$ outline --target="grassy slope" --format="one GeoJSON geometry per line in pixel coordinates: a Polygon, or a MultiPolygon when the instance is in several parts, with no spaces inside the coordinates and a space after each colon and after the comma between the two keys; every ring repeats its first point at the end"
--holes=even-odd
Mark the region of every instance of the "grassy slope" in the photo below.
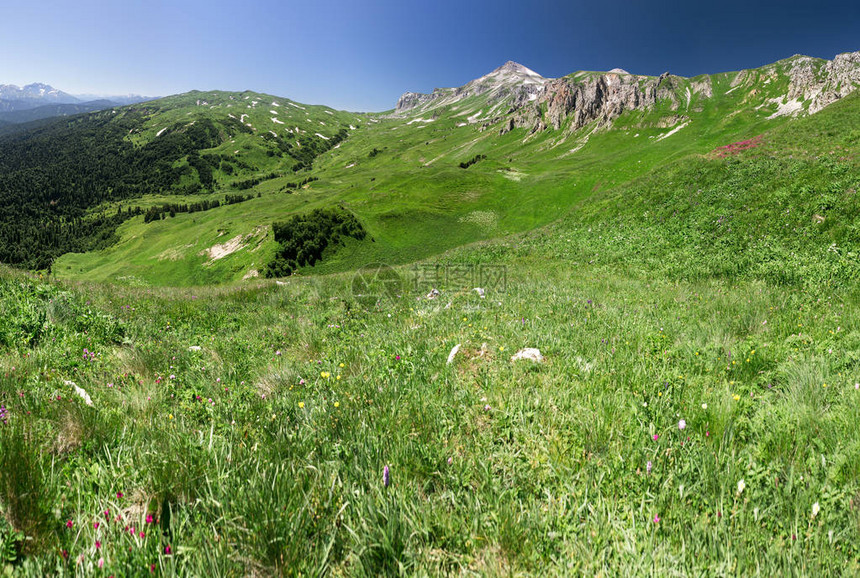
{"type": "Polygon", "coordinates": [[[655,575],[853,575],[860,572],[860,320],[857,291],[824,246],[854,247],[858,98],[767,134],[763,146],[729,158],[696,156],[580,203],[570,215],[541,230],[451,251],[440,262],[506,265],[507,292],[490,291],[486,298],[442,284],[441,299],[416,300],[423,286],[367,309],[351,295],[349,273],[218,288],[162,289],[36,281],[12,272],[0,273],[0,403],[8,409],[7,423],[0,425],[0,501],[5,519],[34,538],[16,555],[14,534],[0,521],[0,551],[9,551],[22,574],[42,575],[64,569],[94,574],[102,557],[106,574],[158,573],[191,575],[304,574],[655,575]],[[757,267],[758,236],[800,252],[809,275],[783,279],[757,267]],[[526,346],[541,348],[545,364],[511,363],[510,354],[526,346]],[[809,215],[828,194],[825,222],[814,226],[809,215]],[[95,406],[85,407],[66,378],[88,390],[95,406]],[[799,214],[784,228],[782,195],[799,214]],[[712,238],[724,211],[735,226],[712,238]],[[455,343],[462,345],[451,366],[445,360],[455,343]],[[391,485],[381,485],[385,465],[390,467],[391,485]]]}
{"type": "MultiPolygon", "coordinates": [[[[610,189],[676,159],[756,135],[785,121],[784,117],[768,119],[777,106],[767,100],[785,91],[784,63],[752,73],[733,91],[730,85],[735,73],[713,75],[713,98],[692,95],[688,105],[685,91],[695,79],[674,79],[677,105],[667,101],[650,111],[628,113],[617,121],[615,130],[592,132],[591,125],[573,134],[568,127],[529,136],[524,128],[499,137],[501,122],[480,131],[481,123],[458,127],[471,115],[490,108],[482,95],[444,109],[403,117],[349,115],[312,106],[303,111],[271,96],[200,92],[167,99],[144,130],[133,138],[152,139],[159,130],[192,115],[252,114],[247,119],[258,131],[224,143],[215,153],[234,154],[258,167],[257,175],[281,170],[286,176],[264,182],[253,189],[263,197],[251,203],[217,209],[207,216],[179,217],[153,225],[144,225],[140,216],[120,229],[121,243],[103,251],[81,255],[68,255],[58,260],[53,269],[62,278],[116,281],[121,276],[156,285],[193,285],[237,280],[264,265],[261,257],[275,250],[269,234],[257,255],[241,249],[214,267],[205,266],[198,253],[216,242],[220,222],[231,222],[231,230],[244,235],[294,212],[340,202],[358,215],[374,240],[351,245],[316,267],[315,272],[341,271],[374,261],[409,263],[473,241],[529,230],[552,221],[595,190],[610,189]],[[282,133],[294,120],[282,126],[271,122],[270,101],[279,100],[281,117],[301,119],[305,131],[334,129],[325,118],[356,127],[344,143],[318,158],[311,174],[320,179],[298,195],[284,194],[285,183],[298,180],[289,170],[292,160],[267,157],[260,135],[270,130],[282,133]],[[678,115],[690,118],[690,124],[660,141],[671,129],[657,127],[660,121],[678,115]],[[457,165],[479,154],[489,157],[464,171],[457,165]],[[162,257],[166,250],[176,259],[167,263],[162,257]],[[189,230],[199,242],[189,245],[189,230]],[[157,243],[139,241],[157,237],[157,243]],[[382,152],[370,158],[373,148],[382,152]]],[[[223,190],[230,191],[230,183],[254,175],[217,176],[223,190]]],[[[154,201],[145,199],[130,204],[144,206],[154,201]]]]}

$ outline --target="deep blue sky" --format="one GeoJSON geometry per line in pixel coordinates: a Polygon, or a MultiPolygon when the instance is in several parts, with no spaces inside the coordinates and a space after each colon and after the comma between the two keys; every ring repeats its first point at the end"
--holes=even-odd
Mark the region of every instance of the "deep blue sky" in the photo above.
{"type": "Polygon", "coordinates": [[[633,73],[656,74],[666,71],[687,76],[759,66],[798,53],[830,59],[839,52],[860,50],[860,0],[806,0],[628,1],[596,0],[581,1],[393,0],[250,0],[75,0],[0,0],[0,83],[46,82],[71,93],[168,95],[193,89],[255,90],[310,103],[354,110],[378,111],[392,108],[400,94],[407,90],[427,92],[438,86],[459,86],[512,59],[546,76],[557,77],[579,70],[606,70],[619,66],[633,73]]]}

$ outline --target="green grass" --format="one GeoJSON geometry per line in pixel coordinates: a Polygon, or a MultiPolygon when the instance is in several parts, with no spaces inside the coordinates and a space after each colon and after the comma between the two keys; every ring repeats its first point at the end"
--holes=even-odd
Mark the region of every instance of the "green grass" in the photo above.
{"type": "MultiPolygon", "coordinates": [[[[573,132],[569,117],[559,129],[534,133],[524,127],[500,136],[506,115],[487,126],[467,123],[469,115],[492,108],[483,94],[450,106],[403,116],[354,114],[305,105],[291,106],[286,99],[253,93],[195,92],[154,102],[142,129],[129,137],[139,144],[154,139],[160,130],[204,117],[223,124],[232,115],[253,126],[208,152],[234,158],[247,165],[230,176],[216,169],[216,196],[235,190],[235,182],[274,173],[284,176],[264,181],[250,191],[263,196],[257,201],[211,211],[211,215],[172,219],[145,226],[139,216],[119,229],[120,243],[100,251],[60,257],[53,270],[61,278],[112,281],[129,276],[151,285],[195,285],[236,281],[266,265],[240,250],[224,259],[224,265],[213,268],[197,255],[214,244],[221,222],[230,222],[235,235],[247,235],[293,213],[339,204],[355,213],[373,238],[332,255],[307,273],[326,273],[354,269],[368,262],[410,263],[473,242],[531,230],[553,221],[596,192],[612,190],[681,160],[702,155],[717,147],[756,136],[785,124],[787,117],[769,118],[777,107],[771,100],[787,90],[787,62],[752,71],[743,83],[731,88],[735,73],[711,75],[712,98],[690,90],[705,77],[690,79],[672,77],[674,100],[661,100],[652,108],[625,112],[608,130],[590,125],[573,132]],[[296,127],[308,134],[334,135],[340,127],[351,127],[348,139],[316,159],[312,171],[291,172],[295,160],[281,155],[274,144],[263,139],[271,131],[290,140],[296,127]],[[292,196],[285,193],[286,186],[311,174],[320,179],[292,196]],[[488,158],[464,170],[458,165],[480,154],[488,158]],[[155,236],[158,243],[140,243],[140,239],[155,236]],[[166,250],[175,260],[160,259],[166,250]],[[195,243],[190,247],[189,232],[193,230],[195,243]],[[668,137],[669,132],[687,122],[684,127],[668,137]]],[[[163,196],[126,201],[122,205],[148,207],[171,199],[163,196]]],[[[264,242],[266,255],[274,252],[270,238],[264,242]]],[[[115,211],[117,204],[95,210],[115,211]]],[[[192,170],[189,183],[197,177],[192,170]]]]}
{"type": "Polygon", "coordinates": [[[412,287],[368,310],[351,295],[349,274],[223,288],[145,289],[105,285],[47,284],[3,274],[3,306],[18,309],[6,322],[6,347],[0,359],[0,400],[10,415],[0,434],[13,458],[4,458],[2,497],[7,539],[12,529],[33,535],[8,561],[21,573],[94,572],[103,557],[105,574],[143,574],[151,564],[167,575],[328,574],[340,575],[461,574],[495,575],[800,573],[829,575],[859,572],[860,412],[857,298],[847,290],[790,288],[754,279],[736,282],[715,278],[685,281],[663,273],[613,273],[611,267],[570,254],[569,237],[585,241],[584,231],[570,228],[565,235],[535,234],[447,254],[441,264],[496,263],[508,269],[507,292],[489,290],[486,298],[441,283],[441,298],[415,301],[426,289],[412,287]],[[44,502],[11,511],[12,498],[37,479],[44,502]],[[510,362],[510,356],[522,347],[540,347],[546,363],[510,362]],[[87,408],[63,380],[72,380],[91,395],[95,406],[87,408]],[[445,365],[448,352],[458,342],[462,346],[452,365],[445,365]],[[391,468],[391,486],[382,487],[383,466],[391,468]]]}
{"type": "Polygon", "coordinates": [[[0,456],[0,562],[8,573],[24,575],[414,575],[860,575],[860,296],[857,290],[858,99],[854,96],[804,120],[767,122],[753,108],[724,123],[717,107],[701,132],[695,122],[662,142],[638,142],[669,130],[638,126],[660,117],[620,119],[628,127],[594,135],[576,155],[551,132],[522,143],[523,133],[476,132],[449,114],[421,129],[397,119],[378,119],[317,160],[318,182],[289,195],[277,179],[258,185],[259,199],[151,223],[136,219],[123,225],[120,244],[102,253],[63,257],[48,280],[5,269],[0,274],[0,456]],[[240,280],[274,251],[264,228],[228,257],[212,261],[200,252],[291,214],[340,203],[358,214],[374,241],[350,241],[315,268],[279,281],[240,280]],[[399,263],[402,289],[375,302],[355,293],[352,268],[371,259],[399,263]],[[762,133],[761,145],[723,158],[713,148],[762,133]],[[467,276],[490,265],[506,269],[506,286],[467,276]],[[511,356],[524,347],[539,347],[545,362],[511,361],[511,356]],[[381,132],[400,134],[371,158],[381,132]],[[489,157],[464,171],[456,165],[479,154],[489,157]],[[71,381],[93,398],[87,406],[71,381]]]}

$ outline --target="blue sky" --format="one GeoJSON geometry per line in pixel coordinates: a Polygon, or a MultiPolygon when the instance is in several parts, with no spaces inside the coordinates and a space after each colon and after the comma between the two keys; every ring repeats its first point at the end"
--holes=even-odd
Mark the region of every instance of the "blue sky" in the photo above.
{"type": "Polygon", "coordinates": [[[407,90],[427,92],[438,86],[459,86],[512,59],[546,76],[557,77],[579,70],[606,70],[619,66],[633,73],[656,74],[666,71],[687,76],[759,66],[798,53],[830,59],[839,52],[860,50],[860,2],[820,0],[626,1],[598,0],[574,1],[399,0],[231,1],[173,0],[0,0],[0,83],[22,84],[39,81],[73,93],[168,95],[194,89],[253,90],[349,110],[376,111],[392,108],[400,94],[407,90]]]}

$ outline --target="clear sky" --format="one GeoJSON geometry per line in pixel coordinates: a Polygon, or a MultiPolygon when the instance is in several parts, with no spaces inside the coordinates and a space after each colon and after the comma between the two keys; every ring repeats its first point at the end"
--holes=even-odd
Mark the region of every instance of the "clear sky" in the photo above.
{"type": "Polygon", "coordinates": [[[657,74],[667,71],[686,76],[755,67],[798,53],[831,59],[836,53],[860,50],[860,0],[714,0],[590,0],[586,1],[392,0],[145,0],[0,0],[0,84],[43,82],[70,93],[169,95],[194,89],[251,90],[360,112],[391,109],[405,90],[427,92],[438,86],[459,86],[513,59],[550,78],[581,70],[607,70],[618,66],[636,74],[657,74]]]}

